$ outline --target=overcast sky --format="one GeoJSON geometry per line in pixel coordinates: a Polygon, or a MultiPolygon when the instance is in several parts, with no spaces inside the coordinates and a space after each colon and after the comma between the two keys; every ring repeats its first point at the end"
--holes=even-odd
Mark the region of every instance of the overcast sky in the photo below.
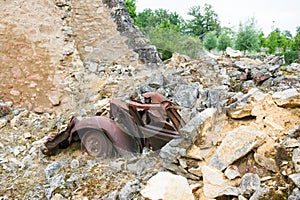
{"type": "Polygon", "coordinates": [[[146,8],[156,9],[163,8],[173,12],[177,12],[181,16],[186,19],[188,18],[187,11],[193,6],[199,5],[203,7],[205,3],[212,5],[213,9],[218,15],[222,26],[237,27],[240,22],[244,22],[253,16],[257,22],[257,27],[263,31],[267,35],[275,28],[279,28],[281,31],[290,30],[294,37],[296,31],[296,27],[300,25],[300,0],[137,0],[137,12],[141,12],[146,8]]]}

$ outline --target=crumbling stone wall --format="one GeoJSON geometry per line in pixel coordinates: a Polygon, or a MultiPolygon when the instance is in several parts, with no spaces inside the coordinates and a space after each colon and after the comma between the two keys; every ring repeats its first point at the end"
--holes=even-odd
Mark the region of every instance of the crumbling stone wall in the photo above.
{"type": "Polygon", "coordinates": [[[70,1],[72,10],[71,23],[70,25],[73,29],[78,50],[83,59],[89,61],[96,62],[100,64],[109,64],[134,65],[141,63],[154,64],[156,65],[161,63],[161,61],[155,47],[149,45],[149,42],[139,30],[138,28],[133,25],[133,22],[128,13],[123,2],[122,1],[108,0],[101,1],[93,0],[88,0],[86,1],[70,1]]]}
{"type": "Polygon", "coordinates": [[[111,14],[117,26],[117,30],[119,31],[121,35],[126,37],[127,38],[126,43],[130,49],[132,49],[139,54],[139,59],[146,63],[154,63],[156,64],[161,63],[161,59],[155,47],[150,45],[149,46],[149,42],[142,33],[135,25],[134,27],[133,21],[129,15],[129,14],[122,0],[102,0],[103,4],[104,3],[110,8],[111,14]]]}

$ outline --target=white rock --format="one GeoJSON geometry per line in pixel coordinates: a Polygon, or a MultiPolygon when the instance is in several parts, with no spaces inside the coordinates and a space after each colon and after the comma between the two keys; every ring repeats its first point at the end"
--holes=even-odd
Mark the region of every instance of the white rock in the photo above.
{"type": "Polygon", "coordinates": [[[193,200],[194,198],[193,193],[192,195],[192,190],[189,185],[186,178],[184,177],[167,172],[160,172],[148,180],[146,187],[141,191],[142,196],[146,198],[153,200],[157,200],[161,199],[166,200],[183,200],[181,199],[189,200],[193,200]]]}
{"type": "Polygon", "coordinates": [[[239,50],[235,50],[229,47],[227,47],[226,50],[225,55],[226,55],[232,58],[238,58],[242,56],[242,54],[239,50]]]}
{"type": "Polygon", "coordinates": [[[298,173],[300,173],[300,149],[298,148],[296,149],[294,149],[293,152],[292,160],[294,165],[295,171],[298,173]]]}
{"type": "Polygon", "coordinates": [[[275,92],[272,96],[277,105],[284,107],[300,107],[300,93],[296,90],[298,89],[292,88],[294,89],[288,89],[284,91],[279,92],[275,92]]]}
{"type": "Polygon", "coordinates": [[[240,127],[233,130],[225,134],[226,135],[221,144],[217,149],[215,153],[210,160],[209,165],[221,170],[225,169],[226,167],[238,159],[245,155],[254,148],[257,147],[263,143],[266,137],[266,133],[264,132],[259,131],[251,127],[245,126],[240,126],[240,127]]]}
{"type": "Polygon", "coordinates": [[[228,179],[232,180],[238,177],[241,177],[241,174],[240,174],[237,166],[233,165],[232,165],[228,167],[227,168],[225,171],[225,175],[228,179]]]}
{"type": "MultiPolygon", "coordinates": [[[[220,196],[224,195],[223,191],[224,192],[228,193],[228,188],[232,188],[230,184],[229,180],[226,180],[224,174],[220,171],[213,167],[209,166],[203,166],[202,169],[203,178],[204,186],[203,188],[204,194],[208,199],[212,199],[217,197],[220,196]]],[[[236,196],[239,194],[235,194],[236,196]]]]}

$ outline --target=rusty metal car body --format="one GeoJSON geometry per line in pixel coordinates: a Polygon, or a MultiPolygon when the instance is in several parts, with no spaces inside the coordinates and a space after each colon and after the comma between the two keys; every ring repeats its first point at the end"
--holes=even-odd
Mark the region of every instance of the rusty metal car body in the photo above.
{"type": "Polygon", "coordinates": [[[82,151],[96,157],[111,157],[119,155],[124,155],[134,153],[141,153],[144,147],[154,150],[158,150],[172,139],[180,137],[180,128],[185,124],[178,112],[180,108],[176,106],[167,98],[157,93],[143,93],[144,102],[132,100],[128,102],[124,102],[118,99],[113,99],[110,103],[110,117],[98,116],[93,116],[80,120],[75,117],[73,117],[65,130],[47,139],[42,150],[43,154],[51,155],[55,150],[68,147],[71,143],[80,141],[82,151]]]}

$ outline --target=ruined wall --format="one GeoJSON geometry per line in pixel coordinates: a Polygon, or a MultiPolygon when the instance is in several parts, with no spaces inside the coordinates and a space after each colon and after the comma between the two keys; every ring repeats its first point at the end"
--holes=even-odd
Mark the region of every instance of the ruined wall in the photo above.
{"type": "Polygon", "coordinates": [[[103,64],[108,64],[115,63],[125,65],[132,65],[136,66],[138,63],[144,63],[159,64],[161,61],[155,48],[155,47],[149,45],[149,42],[138,29],[133,24],[133,22],[128,13],[122,1],[106,0],[103,1],[91,0],[85,1],[71,1],[72,14],[71,18],[72,20],[70,25],[73,29],[78,50],[82,57],[86,60],[103,64]]]}
{"type": "Polygon", "coordinates": [[[1,82],[0,87],[0,99],[31,108],[39,107],[50,108],[58,104],[60,93],[53,99],[53,92],[65,92],[62,84],[58,87],[59,82],[65,79],[70,70],[72,71],[73,62],[78,52],[81,60],[87,69],[89,64],[92,63],[103,68],[109,65],[117,64],[126,66],[130,65],[136,67],[140,65],[149,64],[159,65],[161,61],[156,50],[143,35],[133,24],[132,20],[129,16],[122,1],[78,0],[22,0],[16,1],[10,0],[0,1],[0,78],[1,82]]]}

